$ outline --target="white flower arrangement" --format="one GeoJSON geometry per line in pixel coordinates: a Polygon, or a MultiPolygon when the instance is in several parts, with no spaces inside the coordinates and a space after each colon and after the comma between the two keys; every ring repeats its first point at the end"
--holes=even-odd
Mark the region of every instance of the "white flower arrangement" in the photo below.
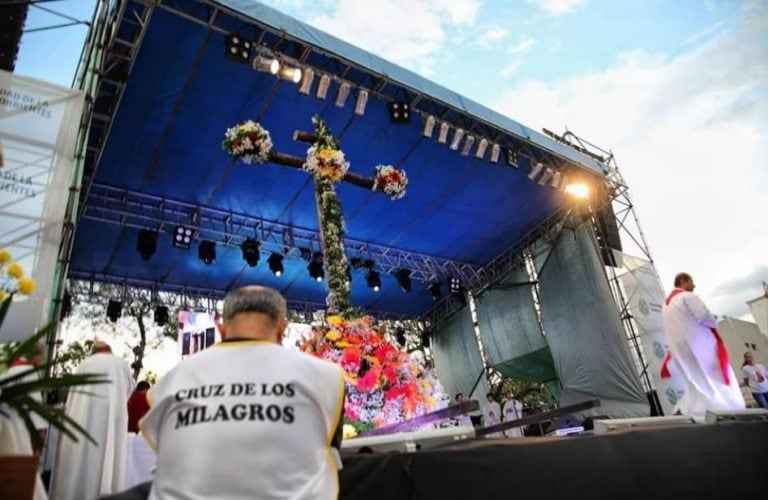
{"type": "Polygon", "coordinates": [[[344,153],[340,150],[324,147],[314,144],[307,150],[307,158],[302,168],[316,177],[323,177],[327,178],[333,182],[337,182],[342,179],[349,169],[350,163],[346,161],[344,153]]]}
{"type": "Polygon", "coordinates": [[[258,123],[249,120],[243,123],[238,124],[226,130],[224,139],[222,142],[222,149],[231,156],[240,160],[247,164],[258,163],[264,163],[268,158],[273,146],[269,132],[258,123]]]}
{"type": "Polygon", "coordinates": [[[404,170],[396,168],[390,165],[379,165],[375,167],[376,173],[373,187],[373,191],[381,191],[390,196],[392,200],[403,198],[406,193],[406,187],[408,183],[408,179],[404,170]]]}

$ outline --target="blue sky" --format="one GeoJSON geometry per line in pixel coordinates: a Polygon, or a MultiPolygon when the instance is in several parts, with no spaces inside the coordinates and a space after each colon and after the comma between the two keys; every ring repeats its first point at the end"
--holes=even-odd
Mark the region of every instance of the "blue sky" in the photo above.
{"type": "MultiPolygon", "coordinates": [[[[614,153],[627,181],[664,286],[669,290],[674,273],[683,269],[694,274],[698,291],[715,313],[742,316],[748,312],[744,302],[761,294],[761,280],[768,280],[768,233],[765,229],[768,158],[768,2],[717,0],[346,0],[268,0],[266,4],[412,70],[531,127],[562,131],[566,128],[614,153]]],[[[24,37],[16,71],[69,86],[85,30],[82,26],[30,34],[24,37]]],[[[87,19],[94,0],[66,0],[44,5],[87,19]]],[[[35,8],[31,8],[27,28],[61,22],[35,8]]]]}

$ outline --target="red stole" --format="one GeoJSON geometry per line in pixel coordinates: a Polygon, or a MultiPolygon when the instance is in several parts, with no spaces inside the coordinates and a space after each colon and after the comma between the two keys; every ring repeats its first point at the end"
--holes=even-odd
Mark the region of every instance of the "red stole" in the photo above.
{"type": "Polygon", "coordinates": [[[12,362],[9,367],[26,366],[33,366],[26,358],[22,357],[20,357],[12,362]]]}
{"type": "MultiPolygon", "coordinates": [[[[716,328],[709,328],[716,340],[716,346],[720,368],[725,385],[729,385],[730,381],[729,360],[726,347],[716,328]]],[[[661,378],[670,378],[671,376],[668,365],[672,358],[671,353],[668,351],[663,359],[661,369],[661,378]]],[[[680,293],[686,291],[686,290],[675,288],[665,300],[665,304],[668,306],[673,298],[680,293]]]]}

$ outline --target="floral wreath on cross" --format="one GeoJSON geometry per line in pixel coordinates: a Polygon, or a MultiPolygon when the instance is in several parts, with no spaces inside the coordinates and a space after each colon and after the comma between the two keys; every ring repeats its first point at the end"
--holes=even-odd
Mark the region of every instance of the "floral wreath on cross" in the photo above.
{"type": "Polygon", "coordinates": [[[267,160],[272,149],[273,145],[269,132],[258,123],[251,120],[247,120],[232,127],[227,129],[225,133],[225,137],[221,145],[223,150],[232,157],[240,160],[247,164],[257,163],[263,163],[267,160]]]}
{"type": "Polygon", "coordinates": [[[318,138],[307,151],[307,158],[302,168],[317,178],[324,178],[334,182],[340,181],[348,171],[350,166],[349,162],[345,158],[344,152],[340,150],[338,140],[334,138],[328,127],[322,119],[315,115],[312,120],[318,138]]]}

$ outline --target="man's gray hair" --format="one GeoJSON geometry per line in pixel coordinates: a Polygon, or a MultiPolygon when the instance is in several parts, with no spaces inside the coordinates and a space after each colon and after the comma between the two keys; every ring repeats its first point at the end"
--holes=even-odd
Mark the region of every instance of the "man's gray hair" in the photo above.
{"type": "Polygon", "coordinates": [[[229,292],[225,297],[223,311],[223,319],[226,321],[230,320],[239,313],[259,313],[267,315],[273,323],[277,323],[281,320],[286,318],[287,314],[287,306],[285,300],[280,293],[273,289],[267,287],[255,286],[249,286],[236,289],[229,292]]]}

